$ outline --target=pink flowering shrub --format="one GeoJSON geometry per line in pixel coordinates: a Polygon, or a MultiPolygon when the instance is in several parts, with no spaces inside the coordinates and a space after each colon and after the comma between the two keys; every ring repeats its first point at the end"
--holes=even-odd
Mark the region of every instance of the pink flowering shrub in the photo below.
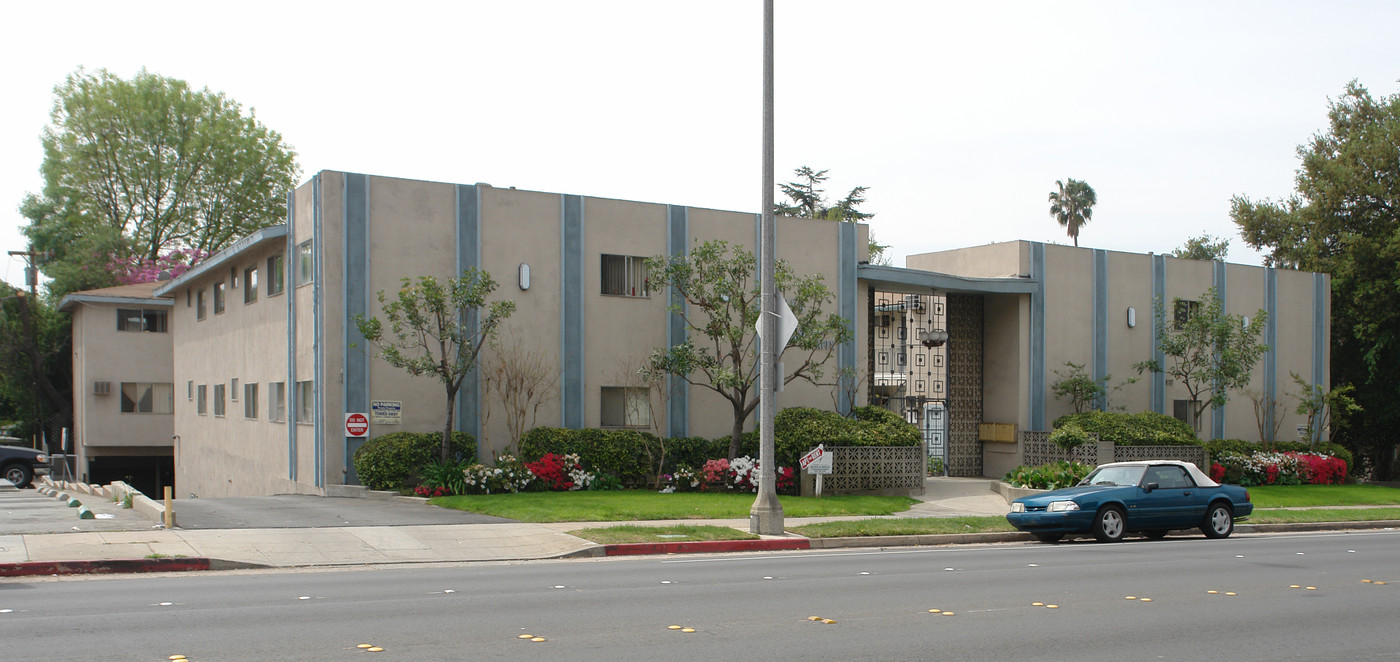
{"type": "Polygon", "coordinates": [[[178,277],[209,256],[207,252],[194,249],[175,249],[159,256],[155,259],[147,259],[134,255],[123,258],[110,256],[107,265],[107,270],[114,275],[119,283],[125,285],[155,282],[159,280],[162,273],[168,273],[170,278],[178,277]]]}
{"type": "Polygon", "coordinates": [[[1211,477],[1218,482],[1231,482],[1246,486],[1267,485],[1340,484],[1344,481],[1347,470],[1346,461],[1327,454],[1291,452],[1275,453],[1255,452],[1251,454],[1231,453],[1221,455],[1211,469],[1211,477]],[[1221,475],[1217,479],[1217,466],[1221,475]]]}
{"type": "Polygon", "coordinates": [[[730,466],[728,459],[721,459],[707,460],[701,469],[702,490],[722,490],[729,488],[730,466]]]}

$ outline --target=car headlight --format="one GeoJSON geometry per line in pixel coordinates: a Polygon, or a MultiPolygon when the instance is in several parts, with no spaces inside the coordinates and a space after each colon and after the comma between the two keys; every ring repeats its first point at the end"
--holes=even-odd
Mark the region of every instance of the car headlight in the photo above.
{"type": "Polygon", "coordinates": [[[1060,512],[1075,511],[1079,510],[1078,504],[1072,501],[1054,501],[1049,504],[1047,508],[1047,512],[1060,512]]]}
{"type": "Polygon", "coordinates": [[[47,456],[43,454],[38,454],[35,458],[35,462],[41,464],[47,464],[48,460],[47,456]]]}
{"type": "Polygon", "coordinates": [[[1013,502],[1011,505],[1011,512],[1016,513],[1020,513],[1025,512],[1025,504],[1020,502],[1013,502]]]}

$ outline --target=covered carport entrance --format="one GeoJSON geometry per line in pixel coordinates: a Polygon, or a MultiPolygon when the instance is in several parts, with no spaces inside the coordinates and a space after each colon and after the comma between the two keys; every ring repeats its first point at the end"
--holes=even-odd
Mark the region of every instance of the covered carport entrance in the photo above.
{"type": "Polygon", "coordinates": [[[929,455],[941,459],[947,476],[974,477],[983,476],[983,452],[980,429],[988,405],[996,412],[995,420],[1014,420],[1021,402],[985,402],[989,360],[993,366],[992,375],[1001,380],[1008,371],[1018,373],[1026,347],[1021,329],[988,328],[987,308],[993,309],[992,321],[1006,318],[999,311],[1027,304],[1036,287],[1034,281],[1024,278],[970,278],[892,267],[861,265],[857,273],[867,291],[867,335],[869,339],[864,375],[869,403],[891,409],[922,430],[929,455]]]}

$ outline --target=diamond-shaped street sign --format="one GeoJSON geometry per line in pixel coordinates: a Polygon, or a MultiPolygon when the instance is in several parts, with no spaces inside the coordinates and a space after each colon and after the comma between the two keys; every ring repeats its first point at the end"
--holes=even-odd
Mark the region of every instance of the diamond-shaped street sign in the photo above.
{"type": "MultiPolygon", "coordinates": [[[[777,314],[779,318],[777,353],[781,353],[797,328],[797,320],[781,293],[775,293],[777,300],[777,314]]],[[[755,325],[756,330],[761,340],[762,332],[762,318],[761,314],[755,325]]]]}

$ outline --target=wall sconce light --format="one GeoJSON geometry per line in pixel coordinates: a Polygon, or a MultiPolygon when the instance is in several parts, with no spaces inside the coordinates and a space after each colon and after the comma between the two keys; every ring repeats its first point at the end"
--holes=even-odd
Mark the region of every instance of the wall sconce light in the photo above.
{"type": "Polygon", "coordinates": [[[942,346],[949,340],[949,335],[945,330],[934,329],[936,330],[921,332],[919,335],[919,340],[922,345],[928,348],[933,348],[942,346]]]}
{"type": "Polygon", "coordinates": [[[1126,319],[1128,328],[1132,328],[1136,326],[1136,321],[1135,308],[1129,307],[1127,310],[1126,319]]]}
{"type": "Polygon", "coordinates": [[[528,290],[530,286],[530,269],[529,265],[525,263],[521,263],[518,268],[518,274],[519,286],[521,290],[528,290]]]}

